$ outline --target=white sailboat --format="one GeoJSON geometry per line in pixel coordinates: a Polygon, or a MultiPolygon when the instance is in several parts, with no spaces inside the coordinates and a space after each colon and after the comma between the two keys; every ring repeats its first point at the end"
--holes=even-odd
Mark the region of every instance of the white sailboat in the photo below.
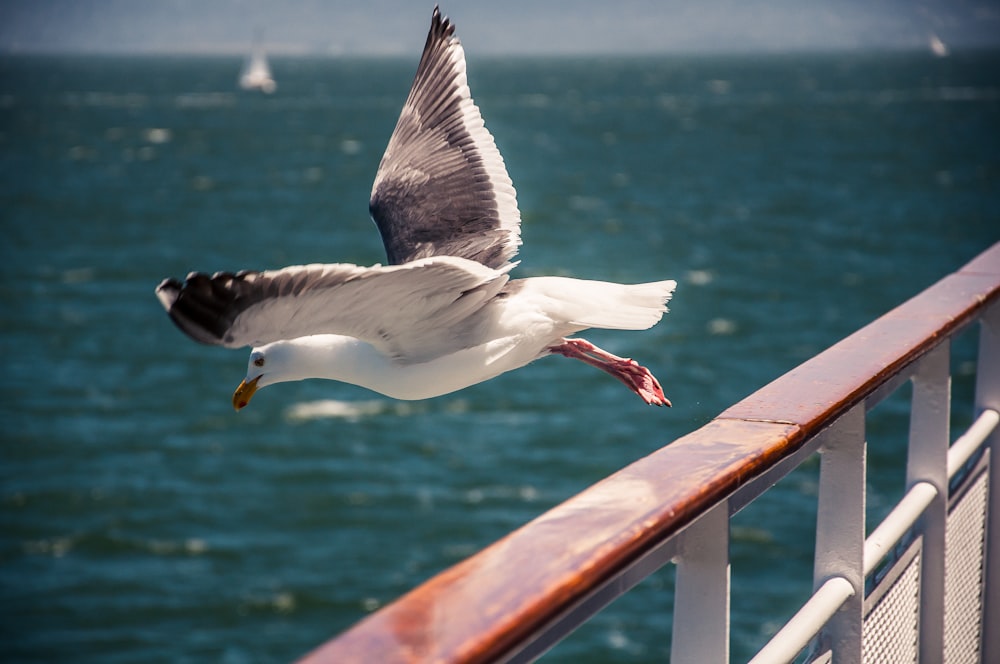
{"type": "Polygon", "coordinates": [[[239,86],[245,90],[259,90],[268,94],[273,93],[277,86],[273,78],[262,43],[259,33],[253,44],[252,52],[247,59],[239,79],[239,86]]]}
{"type": "Polygon", "coordinates": [[[929,47],[932,53],[937,57],[947,57],[949,54],[949,48],[936,34],[932,33],[929,36],[929,47]]]}

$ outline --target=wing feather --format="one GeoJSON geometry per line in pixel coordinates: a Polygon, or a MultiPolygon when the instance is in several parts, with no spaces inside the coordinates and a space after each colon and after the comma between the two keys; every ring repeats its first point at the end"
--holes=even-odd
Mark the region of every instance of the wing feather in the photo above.
{"type": "Polygon", "coordinates": [[[157,289],[157,296],[179,328],[198,342],[229,347],[256,346],[279,340],[319,334],[337,334],[351,336],[370,343],[384,353],[402,362],[425,361],[448,349],[459,334],[463,323],[497,294],[507,282],[511,264],[497,271],[473,261],[455,257],[436,257],[397,266],[360,267],[352,264],[320,264],[288,267],[279,270],[208,274],[192,272],[183,283],[174,279],[164,280],[157,289]]]}
{"type": "Polygon", "coordinates": [[[464,50],[454,32],[454,25],[435,8],[428,36],[412,87],[378,169],[370,199],[370,212],[380,232],[390,264],[399,264],[426,257],[450,255],[470,259],[494,268],[502,267],[516,254],[520,239],[520,216],[516,201],[516,194],[502,158],[473,101],[467,82],[464,50]]]}

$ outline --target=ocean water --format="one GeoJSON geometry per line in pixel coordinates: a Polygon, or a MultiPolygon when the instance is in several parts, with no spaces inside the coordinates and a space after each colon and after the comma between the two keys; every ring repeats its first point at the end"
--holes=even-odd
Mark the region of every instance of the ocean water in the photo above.
{"type": "MultiPolygon", "coordinates": [[[[5,662],[281,662],[299,656],[416,585],[618,469],[709,421],[722,410],[921,290],[1000,239],[1000,54],[963,52],[941,60],[922,53],[642,59],[471,59],[470,84],[514,180],[524,221],[520,276],[555,274],[623,281],[679,279],[669,316],[647,332],[592,332],[585,336],[612,352],[634,356],[657,373],[674,408],[650,409],[614,380],[584,365],[554,357],[458,393],[423,402],[396,402],[351,386],[316,380],[267,388],[239,415],[230,406],[231,393],[244,374],[247,353],[194,345],[171,325],[152,293],[160,279],[197,270],[264,268],[311,262],[377,263],[384,256],[366,207],[371,180],[411,80],[415,60],[275,60],[276,95],[237,93],[238,59],[0,58],[0,213],[4,235],[0,265],[0,340],[6,356],[0,384],[0,655],[5,662]]],[[[817,467],[809,463],[733,520],[732,661],[746,660],[810,592],[817,467]]],[[[673,573],[665,568],[545,656],[551,662],[662,662],[669,652],[673,573]]],[[[906,390],[873,411],[870,428],[870,520],[881,517],[903,489],[906,390]]],[[[955,423],[968,422],[974,337],[966,334],[955,347],[955,423]]]]}

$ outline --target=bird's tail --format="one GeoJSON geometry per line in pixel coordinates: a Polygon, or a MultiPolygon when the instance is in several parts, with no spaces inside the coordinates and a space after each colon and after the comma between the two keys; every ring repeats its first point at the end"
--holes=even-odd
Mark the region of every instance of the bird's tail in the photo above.
{"type": "Polygon", "coordinates": [[[666,304],[670,299],[676,287],[676,281],[670,280],[630,285],[598,281],[577,280],[558,277],[543,277],[538,280],[553,280],[552,284],[540,284],[550,295],[558,298],[562,303],[561,311],[567,323],[582,328],[596,328],[630,330],[644,330],[656,324],[667,310],[666,304]]]}

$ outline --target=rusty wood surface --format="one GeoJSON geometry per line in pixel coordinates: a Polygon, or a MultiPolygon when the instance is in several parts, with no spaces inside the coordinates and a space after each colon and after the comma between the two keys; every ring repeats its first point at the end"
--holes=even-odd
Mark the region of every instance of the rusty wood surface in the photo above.
{"type": "Polygon", "coordinates": [[[1000,300],[1000,242],[965,267],[723,412],[716,420],[602,480],[471,557],[446,570],[305,656],[309,664],[364,662],[489,662],[515,651],[523,641],[721,500],[801,447],[803,443],[890,378],[978,316],[984,307],[1000,300]]]}

